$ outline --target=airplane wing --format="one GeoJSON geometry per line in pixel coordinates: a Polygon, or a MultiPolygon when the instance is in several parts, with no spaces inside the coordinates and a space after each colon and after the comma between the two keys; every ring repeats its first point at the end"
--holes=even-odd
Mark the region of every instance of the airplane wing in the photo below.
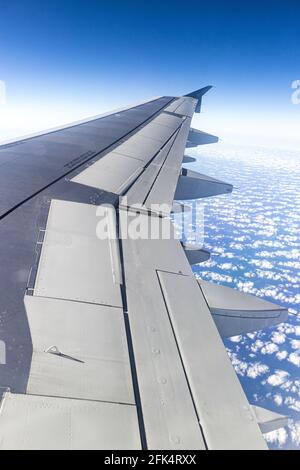
{"type": "Polygon", "coordinates": [[[232,185],[182,168],[185,148],[215,142],[218,138],[190,128],[193,112],[200,112],[202,97],[209,87],[181,97],[164,96],[121,110],[0,146],[0,353],[0,385],[2,392],[0,415],[0,449],[266,449],[262,433],[282,425],[285,418],[250,405],[227,355],[222,338],[255,330],[284,321],[287,311],[270,303],[195,279],[190,265],[207,259],[209,254],[202,249],[183,245],[176,236],[170,215],[176,208],[175,202],[232,192],[232,185]]]}

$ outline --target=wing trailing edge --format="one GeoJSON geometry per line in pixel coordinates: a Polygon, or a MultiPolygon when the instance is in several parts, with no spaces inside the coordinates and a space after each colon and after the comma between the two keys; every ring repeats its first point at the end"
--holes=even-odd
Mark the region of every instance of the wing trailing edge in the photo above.
{"type": "Polygon", "coordinates": [[[262,407],[251,405],[251,408],[262,433],[268,433],[279,429],[283,427],[287,426],[289,417],[272,411],[262,407]]]}
{"type": "Polygon", "coordinates": [[[216,143],[219,141],[219,137],[204,132],[196,129],[191,128],[189,134],[187,142],[187,148],[194,147],[207,144],[216,143]]]}
{"type": "Polygon", "coordinates": [[[210,252],[204,249],[203,250],[203,246],[195,244],[187,243],[183,243],[182,241],[182,245],[184,249],[185,253],[186,256],[191,266],[192,265],[197,264],[208,261],[210,258],[210,252]]]}
{"type": "Polygon", "coordinates": [[[288,313],[286,309],[270,302],[234,289],[200,280],[198,280],[201,289],[219,332],[222,337],[229,337],[248,333],[270,327],[286,321],[288,313]]]}
{"type": "Polygon", "coordinates": [[[231,193],[233,189],[232,185],[208,176],[183,168],[180,176],[179,177],[177,186],[175,194],[175,200],[189,200],[201,198],[214,196],[222,194],[231,193]]]}

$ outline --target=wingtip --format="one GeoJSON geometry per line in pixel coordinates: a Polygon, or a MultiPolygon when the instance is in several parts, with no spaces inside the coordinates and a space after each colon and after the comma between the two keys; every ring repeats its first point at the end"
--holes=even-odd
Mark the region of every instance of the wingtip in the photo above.
{"type": "Polygon", "coordinates": [[[213,88],[212,84],[208,86],[204,87],[194,91],[184,96],[194,98],[198,100],[198,102],[195,111],[196,113],[200,113],[201,112],[202,98],[207,92],[213,88]]]}
{"type": "Polygon", "coordinates": [[[209,91],[213,88],[213,85],[210,85],[203,87],[197,90],[191,92],[183,96],[192,97],[198,99],[199,99],[203,96],[209,91]]]}

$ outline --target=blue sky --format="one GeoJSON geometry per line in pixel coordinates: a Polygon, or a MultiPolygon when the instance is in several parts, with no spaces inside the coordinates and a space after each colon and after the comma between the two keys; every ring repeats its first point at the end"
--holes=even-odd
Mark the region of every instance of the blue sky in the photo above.
{"type": "Polygon", "coordinates": [[[7,97],[6,106],[0,110],[0,139],[75,120],[146,98],[163,94],[183,94],[206,84],[211,84],[215,87],[206,103],[204,114],[195,120],[197,127],[214,132],[230,142],[248,143],[300,147],[299,128],[300,107],[291,103],[291,82],[300,78],[299,62],[300,44],[299,20],[300,4],[296,1],[217,1],[213,2],[193,1],[160,1],[112,0],[108,2],[97,0],[74,0],[12,1],[0,0],[0,79],[6,83],[7,97]]]}

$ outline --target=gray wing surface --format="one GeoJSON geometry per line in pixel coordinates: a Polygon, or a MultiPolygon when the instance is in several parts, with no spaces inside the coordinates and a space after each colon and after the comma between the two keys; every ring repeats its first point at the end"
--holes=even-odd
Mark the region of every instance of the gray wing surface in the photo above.
{"type": "Polygon", "coordinates": [[[222,338],[276,324],[286,319],[286,311],[272,304],[197,280],[192,273],[191,264],[208,258],[209,253],[183,246],[176,236],[170,217],[174,201],[211,196],[231,192],[231,185],[182,168],[185,148],[217,141],[213,136],[190,129],[193,113],[200,111],[202,97],[209,87],[182,97],[160,97],[130,108],[0,146],[0,287],[1,309],[0,339],[5,346],[6,358],[0,366],[0,385],[2,392],[0,415],[0,449],[266,449],[262,432],[284,424],[284,417],[250,406],[223,345],[222,338]],[[128,227],[133,218],[138,224],[158,227],[159,237],[129,237],[128,227]],[[99,237],[99,221],[109,233],[108,237],[99,237]]]}

